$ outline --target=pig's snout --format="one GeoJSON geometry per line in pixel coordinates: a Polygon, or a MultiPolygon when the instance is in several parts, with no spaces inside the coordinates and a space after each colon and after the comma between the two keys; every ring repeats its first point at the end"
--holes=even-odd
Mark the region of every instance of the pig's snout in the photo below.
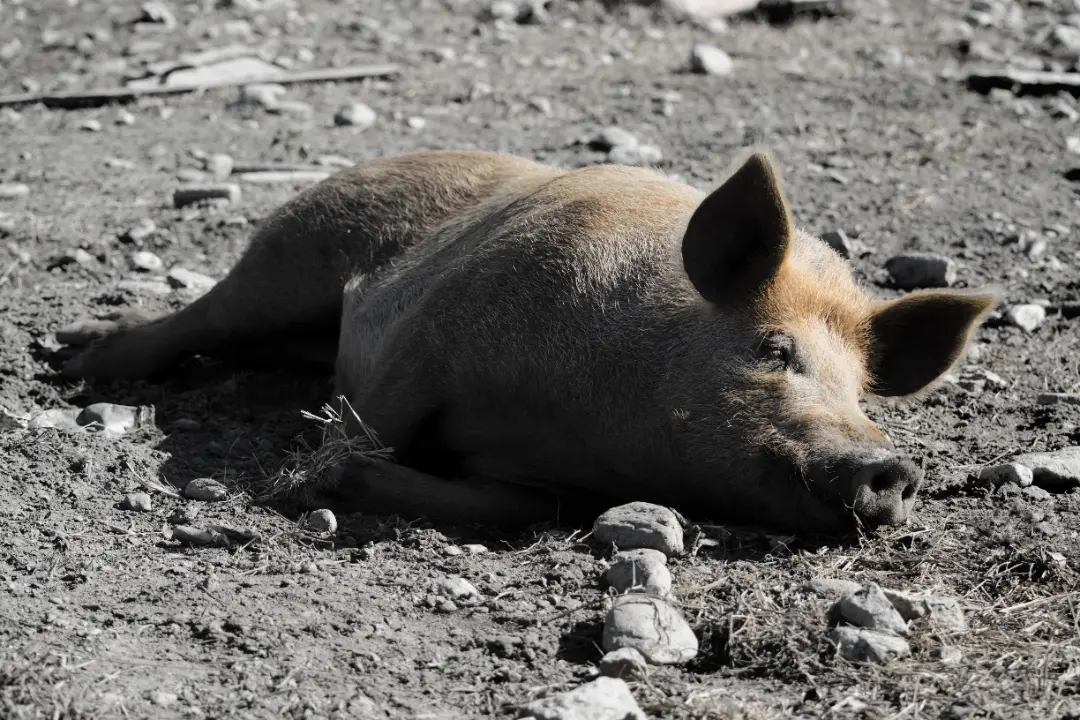
{"type": "Polygon", "coordinates": [[[828,464],[829,486],[835,491],[863,525],[870,528],[886,525],[900,525],[908,520],[922,481],[922,470],[910,460],[889,452],[881,452],[870,455],[846,458],[838,462],[834,461],[828,464]]]}

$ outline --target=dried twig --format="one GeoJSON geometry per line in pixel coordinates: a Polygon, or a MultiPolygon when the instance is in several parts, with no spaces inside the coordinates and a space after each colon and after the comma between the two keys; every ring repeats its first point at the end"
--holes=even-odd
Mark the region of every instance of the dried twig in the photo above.
{"type": "Polygon", "coordinates": [[[266,82],[285,84],[354,80],[372,77],[396,76],[400,71],[400,66],[395,64],[378,64],[315,69],[302,71],[269,74],[264,78],[246,76],[241,79],[229,78],[216,82],[203,82],[196,84],[181,84],[134,88],[125,87],[103,88],[92,90],[55,93],[27,93],[14,95],[0,96],[0,107],[42,103],[47,107],[66,109],[98,106],[114,102],[126,102],[145,96],[182,94],[200,90],[256,84],[266,82]]]}

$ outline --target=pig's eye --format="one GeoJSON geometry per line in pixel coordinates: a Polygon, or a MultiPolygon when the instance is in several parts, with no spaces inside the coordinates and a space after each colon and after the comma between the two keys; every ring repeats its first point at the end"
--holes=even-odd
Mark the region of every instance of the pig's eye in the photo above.
{"type": "Polygon", "coordinates": [[[794,340],[788,334],[777,332],[766,334],[760,349],[760,357],[772,369],[779,371],[790,369],[796,369],[796,349],[794,340]]]}

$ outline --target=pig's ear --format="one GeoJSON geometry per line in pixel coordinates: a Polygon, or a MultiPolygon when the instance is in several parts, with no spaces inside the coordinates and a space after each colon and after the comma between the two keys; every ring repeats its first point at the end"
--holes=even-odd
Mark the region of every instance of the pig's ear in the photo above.
{"type": "Polygon", "coordinates": [[[717,304],[745,301],[762,290],[777,275],[795,231],[779,177],[768,156],[762,152],[754,152],[725,182],[704,200],[691,217],[682,244],[683,266],[693,285],[704,298],[717,304]]]}
{"type": "Polygon", "coordinates": [[[869,320],[869,371],[871,379],[869,390],[877,395],[888,397],[910,395],[926,387],[947,371],[963,354],[972,332],[983,316],[998,303],[998,295],[991,293],[968,293],[957,291],[928,290],[913,292],[902,298],[878,304],[869,320]]]}

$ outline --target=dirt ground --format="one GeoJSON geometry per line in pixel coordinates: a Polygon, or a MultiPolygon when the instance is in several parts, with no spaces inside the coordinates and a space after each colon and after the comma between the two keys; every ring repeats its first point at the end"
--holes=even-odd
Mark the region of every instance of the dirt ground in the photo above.
{"type": "MultiPolygon", "coordinates": [[[[154,406],[156,424],[119,437],[7,426],[0,438],[0,718],[515,717],[515,705],[595,676],[603,614],[602,553],[582,527],[543,527],[513,536],[381,517],[353,516],[329,540],[302,527],[298,518],[254,502],[249,489],[320,428],[303,414],[331,400],[329,378],[193,362],[162,383],[74,384],[56,376],[54,330],[69,321],[119,306],[180,307],[190,296],[118,289],[119,281],[162,274],[132,270],[131,253],[149,249],[165,262],[221,278],[242,252],[252,226],[298,186],[245,184],[241,202],[174,209],[169,194],[200,163],[197,152],[227,153],[238,162],[311,163],[329,154],[357,161],[422,148],[506,150],[569,167],[603,159],[578,141],[614,124],[663,149],[662,169],[706,190],[721,178],[735,149],[762,139],[777,153],[798,222],[814,233],[842,229],[867,247],[852,263],[877,297],[898,294],[880,283],[883,261],[900,250],[940,252],[959,263],[959,287],[996,283],[1008,302],[1080,300],[1079,186],[1064,176],[1080,159],[1066,150],[1069,135],[1080,135],[1080,107],[1072,96],[980,95],[964,87],[966,69],[1016,56],[1069,67],[1046,33],[1080,10],[1073,2],[851,1],[848,14],[775,26],[758,18],[731,22],[725,33],[673,20],[652,8],[567,0],[551,3],[546,24],[496,23],[481,16],[482,4],[457,0],[343,0],[171,3],[179,24],[168,30],[133,26],[139,2],[0,0],[0,93],[116,85],[126,72],[185,52],[242,43],[305,68],[391,61],[404,68],[396,79],[290,85],[286,95],[314,111],[277,114],[237,104],[235,88],[70,111],[31,104],[0,110],[0,183],[27,184],[30,194],[0,201],[0,406],[14,417],[99,402],[154,406]],[[163,534],[178,513],[258,529],[263,541],[244,548],[183,548],[163,534]],[[735,59],[728,77],[687,72],[689,51],[697,41],[718,45],[735,59]],[[478,586],[482,600],[450,610],[433,598],[436,581],[458,574],[478,586]],[[185,501],[166,490],[196,477],[216,477],[231,488],[224,503],[185,501]],[[333,113],[352,100],[369,104],[379,116],[370,129],[334,126],[333,113]],[[152,512],[120,510],[122,496],[137,489],[151,492],[152,512]],[[158,229],[138,247],[121,237],[148,218],[158,229]],[[459,551],[477,542],[488,552],[459,551]]],[[[1052,312],[1034,333],[993,321],[979,330],[971,362],[1006,379],[1007,388],[970,391],[948,382],[919,400],[867,408],[901,446],[925,459],[928,483],[911,525],[850,541],[779,537],[750,528],[723,528],[691,515],[694,553],[671,561],[679,604],[703,644],[697,659],[682,667],[659,667],[631,689],[649,718],[1080,718],[1080,492],[993,491],[974,479],[981,466],[1016,453],[1080,444],[1080,406],[1038,406],[1036,393],[1080,390],[1080,322],[1052,312]],[[912,656],[883,667],[849,665],[826,642],[828,601],[802,591],[815,576],[853,579],[961,598],[972,630],[961,637],[916,634],[912,656]]]]}

